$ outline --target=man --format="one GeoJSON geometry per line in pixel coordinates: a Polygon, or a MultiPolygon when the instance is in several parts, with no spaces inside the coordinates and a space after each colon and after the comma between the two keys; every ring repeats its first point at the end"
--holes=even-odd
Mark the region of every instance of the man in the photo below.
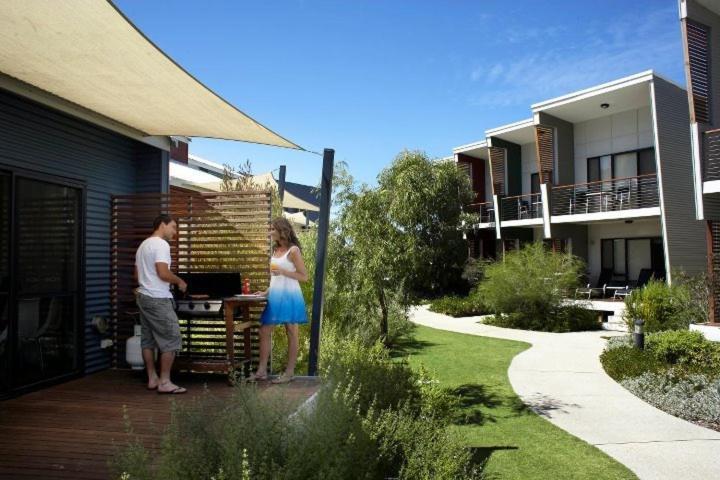
{"type": "Polygon", "coordinates": [[[176,351],[181,350],[181,338],[178,319],[174,309],[173,297],[170,291],[170,284],[177,285],[181,292],[185,292],[187,287],[186,283],[170,271],[171,259],[169,242],[175,237],[177,226],[176,222],[168,215],[160,215],[153,222],[153,235],[143,241],[136,253],[135,273],[139,286],[137,290],[136,301],[140,312],[142,356],[146,367],[148,378],[147,388],[163,394],[179,394],[186,393],[186,389],[171,383],[170,374],[176,351]],[[157,374],[154,361],[154,352],[156,348],[160,353],[160,375],[157,374]]]}

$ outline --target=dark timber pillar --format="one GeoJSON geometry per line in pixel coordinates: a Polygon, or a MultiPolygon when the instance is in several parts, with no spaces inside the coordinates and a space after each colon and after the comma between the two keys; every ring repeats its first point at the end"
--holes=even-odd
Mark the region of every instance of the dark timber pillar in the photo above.
{"type": "Polygon", "coordinates": [[[323,155],[323,165],[321,183],[321,192],[318,233],[317,240],[312,313],[308,375],[316,376],[317,372],[324,290],[324,281],[326,266],[327,242],[329,231],[329,223],[334,165],[334,149],[325,149],[323,155]]]}

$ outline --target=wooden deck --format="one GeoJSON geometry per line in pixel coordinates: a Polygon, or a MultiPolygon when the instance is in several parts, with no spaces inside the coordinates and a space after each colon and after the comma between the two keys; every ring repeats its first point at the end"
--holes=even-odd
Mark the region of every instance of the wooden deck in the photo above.
{"type": "MultiPolygon", "coordinates": [[[[171,399],[182,402],[200,394],[205,384],[214,396],[229,396],[232,390],[221,376],[178,376],[173,380],[190,390],[186,395],[159,395],[155,392],[146,390],[142,376],[136,372],[120,370],[108,370],[0,403],[0,479],[105,479],[109,478],[108,463],[119,445],[124,445],[126,438],[123,411],[125,405],[131,418],[134,431],[150,449],[156,447],[162,431],[169,421],[171,399]]],[[[318,388],[318,383],[311,379],[297,379],[289,385],[277,386],[261,385],[264,396],[279,393],[299,404],[313,394],[318,388]]]]}

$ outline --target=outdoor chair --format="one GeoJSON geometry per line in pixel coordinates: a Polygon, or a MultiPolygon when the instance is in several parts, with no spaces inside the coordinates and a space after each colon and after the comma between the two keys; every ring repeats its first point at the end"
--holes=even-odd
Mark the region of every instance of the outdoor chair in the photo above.
{"type": "Polygon", "coordinates": [[[530,211],[528,202],[524,200],[518,202],[518,219],[528,218],[530,215],[530,211]]]}
{"type": "Polygon", "coordinates": [[[627,286],[623,289],[616,290],[613,295],[613,299],[619,299],[624,298],[631,294],[633,290],[638,289],[643,287],[654,277],[654,273],[652,269],[641,269],[638,275],[638,279],[633,286],[627,286]]]}
{"type": "Polygon", "coordinates": [[[569,204],[569,214],[577,214],[578,208],[582,208],[584,206],[585,213],[588,214],[588,200],[586,195],[586,191],[582,190],[576,192],[570,197],[569,204]]]}
{"type": "Polygon", "coordinates": [[[613,270],[611,269],[602,269],[595,287],[591,287],[591,283],[587,283],[586,287],[582,288],[577,288],[575,292],[575,297],[578,297],[580,295],[587,295],[588,300],[594,296],[605,296],[607,284],[612,280],[613,270]]]}

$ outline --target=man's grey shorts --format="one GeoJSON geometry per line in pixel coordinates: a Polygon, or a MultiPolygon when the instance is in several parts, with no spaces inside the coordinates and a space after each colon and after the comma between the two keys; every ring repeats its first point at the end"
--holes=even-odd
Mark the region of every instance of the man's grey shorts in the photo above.
{"type": "Polygon", "coordinates": [[[139,293],[136,298],[136,302],[140,312],[141,330],[141,347],[151,349],[157,348],[161,352],[166,352],[177,351],[181,349],[182,343],[178,319],[174,307],[174,300],[171,298],[154,298],[139,293]]]}

